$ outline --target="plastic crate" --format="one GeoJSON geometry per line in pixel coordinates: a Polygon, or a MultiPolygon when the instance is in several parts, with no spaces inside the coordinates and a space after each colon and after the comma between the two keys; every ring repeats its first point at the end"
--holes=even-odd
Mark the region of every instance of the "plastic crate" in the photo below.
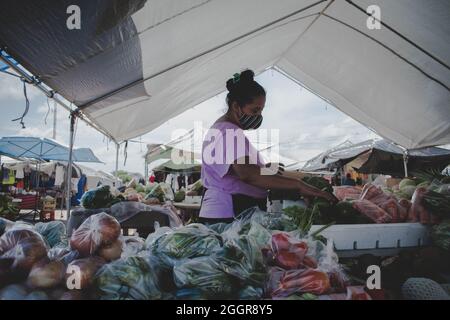
{"type": "MultiPolygon", "coordinates": [[[[390,249],[407,248],[426,246],[431,244],[430,232],[429,228],[419,223],[393,223],[389,224],[366,224],[344,225],[334,225],[324,230],[321,234],[325,237],[333,240],[336,251],[346,250],[390,249]]],[[[323,226],[313,225],[310,231],[315,231],[323,226]]]]}

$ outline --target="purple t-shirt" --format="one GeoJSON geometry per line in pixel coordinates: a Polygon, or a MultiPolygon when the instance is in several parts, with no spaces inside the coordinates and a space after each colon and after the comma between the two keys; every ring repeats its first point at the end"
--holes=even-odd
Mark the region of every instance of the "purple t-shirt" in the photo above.
{"type": "Polygon", "coordinates": [[[241,128],[230,122],[226,121],[216,122],[207,132],[202,148],[202,162],[201,177],[203,185],[207,188],[199,215],[205,218],[229,218],[234,217],[232,198],[232,194],[242,194],[261,199],[266,197],[266,190],[247,184],[240,180],[230,167],[236,160],[248,157],[251,164],[255,164],[260,167],[264,167],[264,161],[259,153],[251,144],[241,128]]]}

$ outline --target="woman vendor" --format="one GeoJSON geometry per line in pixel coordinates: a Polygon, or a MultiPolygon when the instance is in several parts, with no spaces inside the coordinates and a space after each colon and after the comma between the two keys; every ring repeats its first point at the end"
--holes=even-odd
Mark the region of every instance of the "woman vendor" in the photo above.
{"type": "Polygon", "coordinates": [[[227,112],[216,121],[208,131],[202,146],[202,161],[201,178],[205,190],[199,215],[199,221],[203,223],[232,222],[240,213],[249,208],[256,206],[265,209],[268,189],[284,189],[298,191],[301,195],[309,197],[322,197],[331,202],[337,201],[334,196],[311,186],[298,179],[288,178],[277,173],[271,174],[263,173],[266,166],[259,153],[252,145],[244,134],[243,130],[257,129],[263,121],[262,112],[264,108],[266,99],[266,93],[263,87],[254,80],[254,73],[250,70],[246,70],[227,81],[226,86],[228,92],[226,100],[228,107],[227,112]]]}

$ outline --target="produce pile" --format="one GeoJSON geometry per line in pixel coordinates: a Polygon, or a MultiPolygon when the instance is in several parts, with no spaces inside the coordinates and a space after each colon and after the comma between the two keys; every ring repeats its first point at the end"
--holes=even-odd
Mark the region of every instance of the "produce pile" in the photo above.
{"type": "Polygon", "coordinates": [[[14,220],[18,217],[20,210],[21,209],[12,202],[13,198],[7,195],[0,195],[0,217],[10,220],[14,220]]]}
{"type": "Polygon", "coordinates": [[[305,234],[294,226],[291,219],[284,215],[270,215],[256,210],[231,224],[216,224],[208,227],[201,224],[192,224],[172,229],[167,227],[159,228],[145,240],[137,237],[125,237],[120,234],[120,224],[105,212],[90,217],[67,239],[61,222],[42,223],[35,226],[16,223],[0,236],[0,299],[227,299],[362,299],[371,299],[359,288],[352,287],[340,266],[331,242],[325,243],[305,234]],[[359,296],[348,293],[360,292],[359,296]]]}
{"type": "MultiPolygon", "coordinates": [[[[339,201],[335,207],[322,199],[313,199],[307,208],[296,206],[286,208],[285,213],[297,221],[302,217],[310,217],[313,224],[355,224],[380,223],[419,222],[423,224],[435,225],[444,219],[450,219],[450,184],[447,176],[437,180],[435,176],[421,174],[421,178],[412,179],[406,178],[392,188],[381,187],[368,183],[362,188],[351,186],[334,187],[333,193],[339,201]]],[[[322,190],[330,192],[330,188],[325,179],[315,177],[314,180],[304,181],[322,190]]]]}
{"type": "Polygon", "coordinates": [[[154,183],[146,186],[132,181],[122,193],[114,190],[115,194],[113,194],[111,188],[108,186],[101,186],[90,190],[83,194],[81,201],[82,207],[88,209],[98,209],[109,208],[113,205],[119,202],[129,201],[140,202],[149,205],[163,204],[168,200],[184,200],[184,190],[175,195],[169,185],[165,183],[154,183]]]}

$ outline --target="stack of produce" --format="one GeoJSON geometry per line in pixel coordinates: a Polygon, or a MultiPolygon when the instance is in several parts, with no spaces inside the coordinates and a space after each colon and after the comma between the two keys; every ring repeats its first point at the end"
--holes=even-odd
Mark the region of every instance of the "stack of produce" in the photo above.
{"type": "Polygon", "coordinates": [[[17,220],[20,210],[21,209],[12,202],[13,198],[7,195],[0,195],[0,218],[4,218],[9,220],[13,220],[13,222],[16,218],[17,220]]]}

